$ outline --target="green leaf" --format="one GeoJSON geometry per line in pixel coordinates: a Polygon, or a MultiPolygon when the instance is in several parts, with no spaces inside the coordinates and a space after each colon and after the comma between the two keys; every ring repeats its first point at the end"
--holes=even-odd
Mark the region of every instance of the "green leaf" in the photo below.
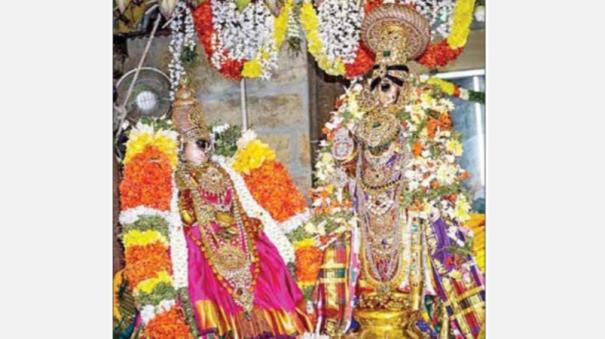
{"type": "Polygon", "coordinates": [[[248,5],[250,2],[250,0],[235,0],[235,3],[237,7],[238,11],[242,12],[248,5]]]}

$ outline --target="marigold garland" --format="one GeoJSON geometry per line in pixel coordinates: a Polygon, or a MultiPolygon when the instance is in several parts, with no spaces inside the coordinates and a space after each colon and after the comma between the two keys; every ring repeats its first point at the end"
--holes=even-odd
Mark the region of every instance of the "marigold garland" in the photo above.
{"type": "Polygon", "coordinates": [[[144,338],[153,339],[164,339],[168,338],[177,339],[193,339],[193,337],[189,331],[189,328],[185,322],[183,313],[175,307],[174,307],[169,310],[159,314],[150,321],[145,328],[143,335],[144,338]]]}
{"type": "Polygon", "coordinates": [[[169,244],[168,243],[167,239],[159,232],[155,230],[147,230],[143,231],[135,229],[128,232],[124,235],[122,240],[125,247],[138,246],[143,246],[156,243],[160,243],[165,245],[169,244]]]}
{"type": "Polygon", "coordinates": [[[124,210],[143,205],[148,207],[166,211],[170,209],[170,203],[172,195],[172,170],[171,162],[167,155],[155,146],[147,145],[143,151],[138,153],[131,158],[124,169],[124,178],[120,185],[121,209],[124,210]]]}
{"type": "MultiPolygon", "coordinates": [[[[319,34],[319,20],[317,12],[311,1],[305,0],[302,5],[300,11],[300,22],[306,36],[307,42],[307,48],[309,52],[315,59],[319,67],[328,74],[338,76],[344,76],[349,79],[360,76],[368,72],[374,64],[374,56],[362,42],[361,39],[356,53],[356,57],[354,61],[350,63],[344,63],[340,58],[336,58],[333,63],[329,61],[327,56],[323,52],[323,43],[319,34]]],[[[364,8],[365,13],[372,9],[372,5],[367,4],[364,8]]]]}
{"type": "Polygon", "coordinates": [[[458,0],[455,6],[450,34],[447,38],[433,44],[429,45],[427,50],[416,60],[421,64],[431,69],[442,67],[453,61],[462,53],[462,49],[465,45],[469,34],[473,16],[473,12],[475,5],[475,0],[458,0]]]}
{"type": "Polygon", "coordinates": [[[265,161],[261,166],[251,171],[243,176],[247,186],[252,195],[259,204],[270,213],[273,219],[279,222],[285,221],[296,214],[303,212],[306,208],[306,201],[295,185],[283,164],[272,160],[265,161]]]}
{"type": "Polygon", "coordinates": [[[233,165],[233,169],[240,173],[247,174],[263,165],[266,160],[274,160],[276,156],[274,151],[266,144],[257,139],[248,142],[245,148],[238,150],[234,157],[233,165]]]}
{"type": "MultiPolygon", "coordinates": [[[[287,0],[283,5],[281,10],[277,17],[274,18],[272,37],[273,37],[272,46],[267,51],[267,48],[261,48],[254,59],[249,60],[245,59],[237,60],[228,57],[223,50],[222,61],[218,70],[222,74],[228,78],[235,80],[239,80],[243,77],[248,78],[259,78],[257,77],[269,78],[271,69],[275,67],[272,60],[279,51],[285,40],[288,29],[288,23],[294,4],[294,0],[287,0]]],[[[200,40],[208,58],[210,61],[214,53],[220,53],[214,50],[212,39],[216,32],[213,22],[213,13],[211,0],[207,0],[202,2],[193,12],[194,24],[200,40]]]]}
{"type": "Polygon", "coordinates": [[[150,294],[154,289],[158,285],[163,283],[166,284],[172,284],[172,280],[169,273],[165,271],[158,271],[156,275],[143,281],[136,285],[134,289],[135,296],[140,293],[150,294]]]}
{"type": "Polygon", "coordinates": [[[295,243],[296,265],[296,275],[298,284],[303,288],[309,286],[313,286],[315,283],[320,270],[323,258],[323,251],[316,247],[314,239],[306,239],[295,243]]]}
{"type": "Polygon", "coordinates": [[[471,101],[479,103],[485,103],[485,92],[479,92],[462,88],[452,82],[448,81],[436,77],[432,77],[427,80],[427,83],[436,87],[440,91],[450,96],[457,97],[464,100],[471,101]]]}
{"type": "Polygon", "coordinates": [[[154,243],[143,246],[138,245],[126,247],[125,254],[125,258],[126,266],[124,270],[124,274],[126,277],[130,288],[133,289],[141,282],[154,276],[158,272],[165,270],[169,270],[171,267],[171,262],[169,250],[163,243],[154,243]]]}
{"type": "MultiPolygon", "coordinates": [[[[307,49],[317,62],[319,67],[329,75],[342,76],[349,79],[360,76],[368,72],[374,64],[375,56],[364,46],[360,43],[355,61],[350,64],[344,64],[339,58],[333,63],[328,62],[327,57],[322,53],[323,43],[318,34],[319,22],[317,13],[311,1],[305,0],[300,11],[300,21],[307,39],[307,49]]],[[[434,69],[445,66],[460,56],[467,41],[472,21],[475,4],[475,0],[458,0],[455,5],[449,37],[429,45],[425,51],[416,61],[430,69],[434,69]]],[[[383,0],[370,0],[365,2],[364,10],[366,14],[382,4],[383,0]]]]}
{"type": "Polygon", "coordinates": [[[134,156],[143,152],[147,146],[153,146],[160,152],[167,156],[173,169],[176,167],[178,161],[176,136],[171,133],[164,130],[154,131],[151,126],[138,124],[129,134],[129,138],[126,144],[126,152],[124,160],[124,165],[127,165],[134,156]]]}

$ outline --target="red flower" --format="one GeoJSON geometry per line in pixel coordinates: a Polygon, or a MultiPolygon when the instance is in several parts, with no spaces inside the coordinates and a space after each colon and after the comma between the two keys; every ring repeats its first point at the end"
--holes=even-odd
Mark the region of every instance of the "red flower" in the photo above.
{"type": "Polygon", "coordinates": [[[425,52],[417,59],[419,63],[431,69],[433,69],[447,65],[450,62],[456,59],[462,52],[463,48],[452,49],[449,45],[446,39],[444,39],[437,43],[429,45],[425,52]]]}
{"type": "MultiPolygon", "coordinates": [[[[211,1],[203,1],[193,12],[193,17],[194,25],[207,57],[209,61],[215,52],[224,53],[224,51],[214,51],[212,48],[212,37],[215,32],[212,20],[212,12],[211,1]]],[[[241,60],[239,61],[230,59],[226,59],[221,65],[219,72],[229,78],[235,80],[241,80],[241,71],[246,60],[241,60]]]]}
{"type": "Polygon", "coordinates": [[[374,54],[368,49],[362,41],[360,41],[356,55],[356,59],[350,64],[345,64],[345,74],[347,78],[351,78],[363,75],[367,73],[371,69],[374,64],[375,58],[374,54]]]}

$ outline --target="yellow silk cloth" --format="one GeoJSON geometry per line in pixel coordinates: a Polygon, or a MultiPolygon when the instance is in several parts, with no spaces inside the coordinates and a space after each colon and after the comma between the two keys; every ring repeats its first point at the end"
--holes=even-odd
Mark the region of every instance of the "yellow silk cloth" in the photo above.
{"type": "Polygon", "coordinates": [[[221,308],[217,306],[213,301],[206,300],[196,302],[196,306],[199,317],[199,326],[202,331],[210,329],[217,329],[218,335],[223,336],[230,332],[234,339],[240,339],[252,337],[257,337],[262,334],[285,335],[291,336],[303,334],[309,328],[313,327],[305,313],[301,311],[297,308],[295,312],[288,312],[281,310],[267,310],[256,307],[254,307],[248,320],[242,311],[235,315],[229,315],[221,308]]]}
{"type": "Polygon", "coordinates": [[[473,232],[474,236],[473,241],[473,251],[477,264],[482,272],[485,272],[485,214],[470,214],[471,217],[469,221],[467,221],[465,225],[470,228],[473,232]]]}

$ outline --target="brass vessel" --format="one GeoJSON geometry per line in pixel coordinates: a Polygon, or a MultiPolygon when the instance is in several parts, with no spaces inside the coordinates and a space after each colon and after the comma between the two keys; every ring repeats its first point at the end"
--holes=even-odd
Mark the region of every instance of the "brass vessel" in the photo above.
{"type": "Polygon", "coordinates": [[[363,339],[394,339],[409,338],[406,335],[404,330],[407,326],[409,322],[409,314],[404,310],[376,310],[359,308],[355,310],[354,313],[355,319],[360,323],[361,331],[356,338],[363,339]]]}

